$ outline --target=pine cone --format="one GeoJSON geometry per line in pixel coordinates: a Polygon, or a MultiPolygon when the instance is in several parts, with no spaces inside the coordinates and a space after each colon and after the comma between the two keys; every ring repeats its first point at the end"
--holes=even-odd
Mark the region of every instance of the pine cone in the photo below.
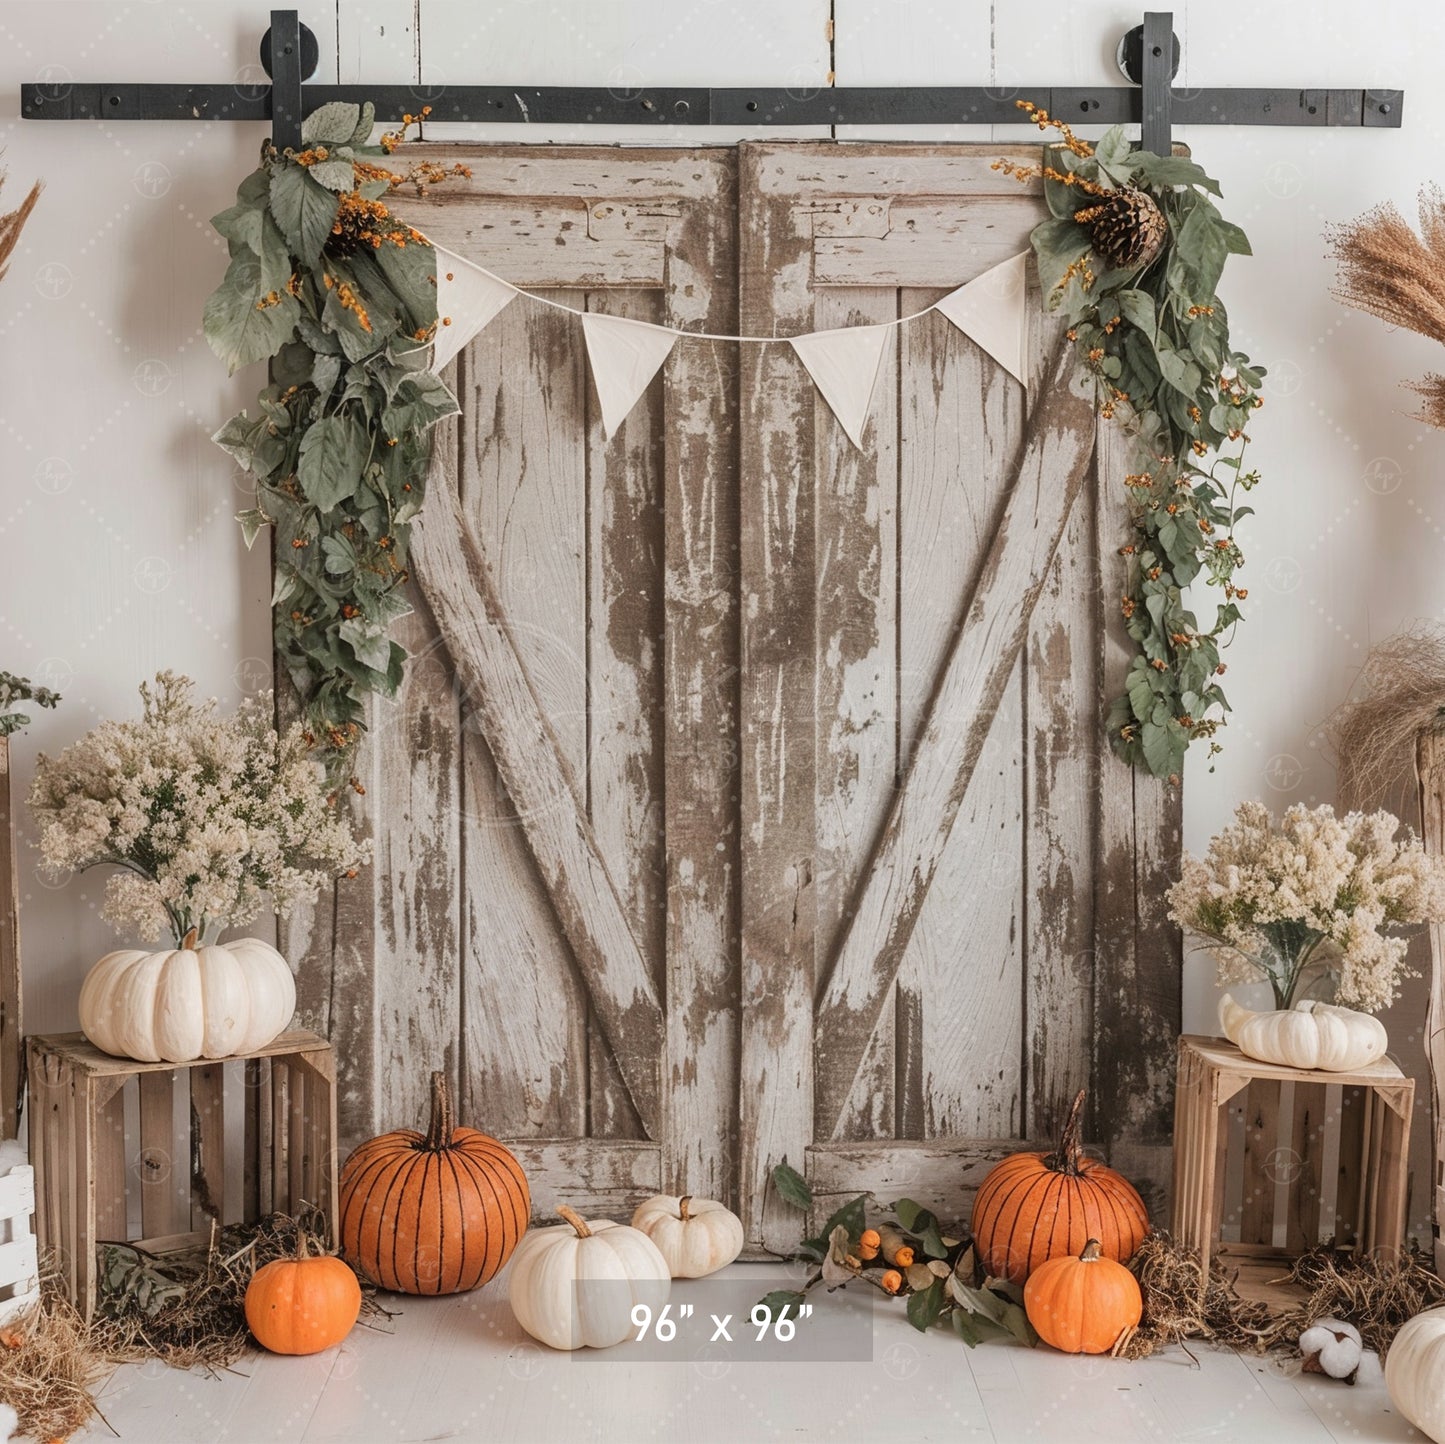
{"type": "Polygon", "coordinates": [[[1074,219],[1089,228],[1093,249],[1107,266],[1114,269],[1133,269],[1146,266],[1156,258],[1162,248],[1167,232],[1167,223],[1158,205],[1146,191],[1133,187],[1113,192],[1096,204],[1076,212],[1074,219]]]}

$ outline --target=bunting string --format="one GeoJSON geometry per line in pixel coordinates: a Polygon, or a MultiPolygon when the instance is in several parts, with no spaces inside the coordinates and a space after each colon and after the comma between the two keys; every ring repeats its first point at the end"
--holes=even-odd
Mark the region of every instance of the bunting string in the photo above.
{"type": "Polygon", "coordinates": [[[1021,384],[1027,386],[1028,314],[1026,279],[1027,251],[1007,259],[924,309],[886,321],[792,336],[732,335],[688,330],[585,310],[522,289],[469,260],[436,245],[439,318],[431,368],[439,372],[517,296],[580,318],[601,409],[604,433],[611,438],[680,339],[791,346],[854,445],[859,448],[889,332],[936,310],[986,351],[1021,384]]]}

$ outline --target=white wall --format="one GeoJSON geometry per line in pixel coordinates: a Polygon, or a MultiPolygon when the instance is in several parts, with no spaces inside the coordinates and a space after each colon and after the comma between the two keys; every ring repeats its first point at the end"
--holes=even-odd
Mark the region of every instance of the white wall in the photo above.
{"type": "MultiPolygon", "coordinates": [[[[0,665],[41,677],[66,695],[60,714],[42,717],[18,746],[23,781],[35,748],[57,749],[101,717],[129,710],[136,681],[163,665],[190,671],[205,690],[232,699],[261,682],[268,652],[267,561],[245,554],[231,519],[246,491],[207,435],[255,391],[256,374],[227,380],[199,336],[200,306],[223,266],[223,248],[205,225],[252,163],[262,128],[173,124],[42,124],[0,120],[10,204],[37,175],[48,187],[0,292],[3,350],[0,665]]],[[[1239,341],[1272,371],[1251,457],[1266,476],[1245,532],[1249,619],[1227,656],[1235,719],[1214,772],[1195,766],[1187,783],[1187,842],[1198,849],[1240,798],[1332,800],[1334,781],[1318,726],[1348,690],[1368,646],[1412,618],[1444,616],[1445,439],[1411,419],[1399,381],[1442,363],[1434,346],[1342,309],[1331,300],[1321,229],[1387,198],[1410,210],[1420,183],[1441,176],[1442,123],[1432,108],[1445,42],[1445,11],[1433,0],[1276,0],[1244,9],[1176,0],[1185,85],[1403,86],[1408,92],[1403,131],[1201,130],[1180,134],[1224,184],[1226,211],[1251,234],[1257,258],[1232,263],[1225,288],[1239,341]]],[[[840,84],[1114,82],[1113,46],[1141,12],[1111,0],[1052,4],[978,0],[835,0],[836,37],[830,57],[827,0],[397,0],[366,4],[301,2],[302,17],[320,36],[323,79],[568,83],[820,83],[832,63],[840,84]]],[[[255,78],[255,45],[270,7],[227,0],[0,0],[0,109],[15,116],[19,82],[35,78],[202,81],[255,78]]],[[[27,867],[21,881],[30,1028],[73,1026],[75,989],[86,965],[110,944],[91,878],[55,891],[27,867]]],[[[1213,999],[1206,962],[1189,963],[1186,1026],[1210,1029],[1213,999]]],[[[1419,995],[1391,1023],[1400,1044],[1420,1025],[1419,995]]],[[[606,140],[596,129],[551,138],[606,140]]],[[[980,141],[981,131],[938,135],[980,141]]]]}

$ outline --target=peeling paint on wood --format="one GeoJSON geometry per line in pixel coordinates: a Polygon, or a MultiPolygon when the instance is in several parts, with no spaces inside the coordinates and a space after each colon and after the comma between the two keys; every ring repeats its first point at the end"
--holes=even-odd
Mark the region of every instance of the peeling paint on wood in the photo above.
{"type": "MultiPolygon", "coordinates": [[[[543,1215],[562,1202],[613,1215],[660,1188],[732,1199],[754,1252],[796,1243],[802,1219],[770,1196],[769,1170],[784,1156],[811,1175],[819,1207],[858,1191],[922,1195],[964,1213],[990,1161],[1054,1130],[1058,1109],[1080,1080],[1092,1084],[1094,1132],[1158,1206],[1167,1165],[1179,950],[1159,900],[1178,853],[1178,800],[1108,758],[1097,725],[1106,683],[1128,658],[1111,616],[1123,470],[1106,437],[1085,489],[1093,426],[1050,325],[1037,326],[1036,384],[1028,394],[939,316],[900,329],[885,358],[863,451],[852,449],[790,349],[681,341],[617,437],[602,440],[577,322],[519,300],[455,364],[463,416],[437,429],[430,499],[415,558],[424,604],[408,623],[424,653],[400,710],[378,704],[359,764],[380,865],[289,925],[304,1015],[339,1042],[342,1136],[413,1121],[389,1077],[423,1053],[457,1070],[467,1119],[515,1141],[543,1215]]],[[[910,314],[1024,245],[1042,198],[990,168],[1005,147],[768,144],[699,151],[427,146],[428,157],[471,164],[473,179],[403,203],[409,220],[511,280],[577,306],[700,330],[783,335],[910,314]]]]}

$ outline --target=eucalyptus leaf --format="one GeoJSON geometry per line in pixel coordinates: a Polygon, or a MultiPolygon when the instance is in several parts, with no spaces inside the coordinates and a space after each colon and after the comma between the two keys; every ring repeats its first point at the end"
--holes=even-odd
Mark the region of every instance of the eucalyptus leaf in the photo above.
{"type": "Polygon", "coordinates": [[[242,527],[243,542],[248,551],[251,550],[260,531],[271,522],[269,516],[258,507],[238,512],[235,519],[242,527]]]}
{"type": "Polygon", "coordinates": [[[204,334],[213,351],[226,363],[230,371],[271,357],[295,329],[298,309],[295,299],[283,292],[274,304],[263,304],[260,262],[254,254],[244,250],[233,258],[222,283],[206,302],[203,318],[204,334]]]}
{"type": "Polygon", "coordinates": [[[909,1323],[920,1332],[925,1332],[936,1323],[943,1309],[945,1300],[945,1282],[935,1277],[926,1288],[909,1295],[906,1306],[906,1313],[909,1323]]]}
{"type": "Polygon", "coordinates": [[[291,252],[309,267],[315,265],[331,232],[339,207],[339,198],[312,178],[304,166],[288,162],[279,166],[272,175],[270,187],[270,208],[291,252]]]}
{"type": "Polygon", "coordinates": [[[786,1159],[773,1167],[772,1182],[780,1198],[797,1208],[806,1209],[810,1207],[813,1201],[811,1189],[804,1178],[788,1164],[786,1159]]]}
{"type": "Polygon", "coordinates": [[[301,134],[303,146],[312,147],[352,143],[360,127],[361,107],[354,103],[337,101],[325,104],[309,113],[303,120],[301,134]]]}
{"type": "Polygon", "coordinates": [[[302,441],[297,477],[308,500],[323,510],[330,510],[340,502],[354,495],[370,447],[362,428],[350,416],[340,415],[313,422],[302,441]]]}
{"type": "Polygon", "coordinates": [[[329,190],[338,193],[348,192],[353,188],[355,173],[353,164],[350,160],[333,159],[322,162],[316,162],[307,168],[312,178],[319,184],[329,190]]]}
{"type": "Polygon", "coordinates": [[[390,659],[391,644],[383,630],[369,625],[358,619],[344,621],[338,629],[338,636],[351,647],[358,660],[368,667],[379,672],[385,672],[390,659]]]}
{"type": "Polygon", "coordinates": [[[360,107],[356,124],[349,139],[350,144],[355,146],[364,144],[369,138],[375,123],[375,104],[369,100],[362,103],[360,107]]]}

